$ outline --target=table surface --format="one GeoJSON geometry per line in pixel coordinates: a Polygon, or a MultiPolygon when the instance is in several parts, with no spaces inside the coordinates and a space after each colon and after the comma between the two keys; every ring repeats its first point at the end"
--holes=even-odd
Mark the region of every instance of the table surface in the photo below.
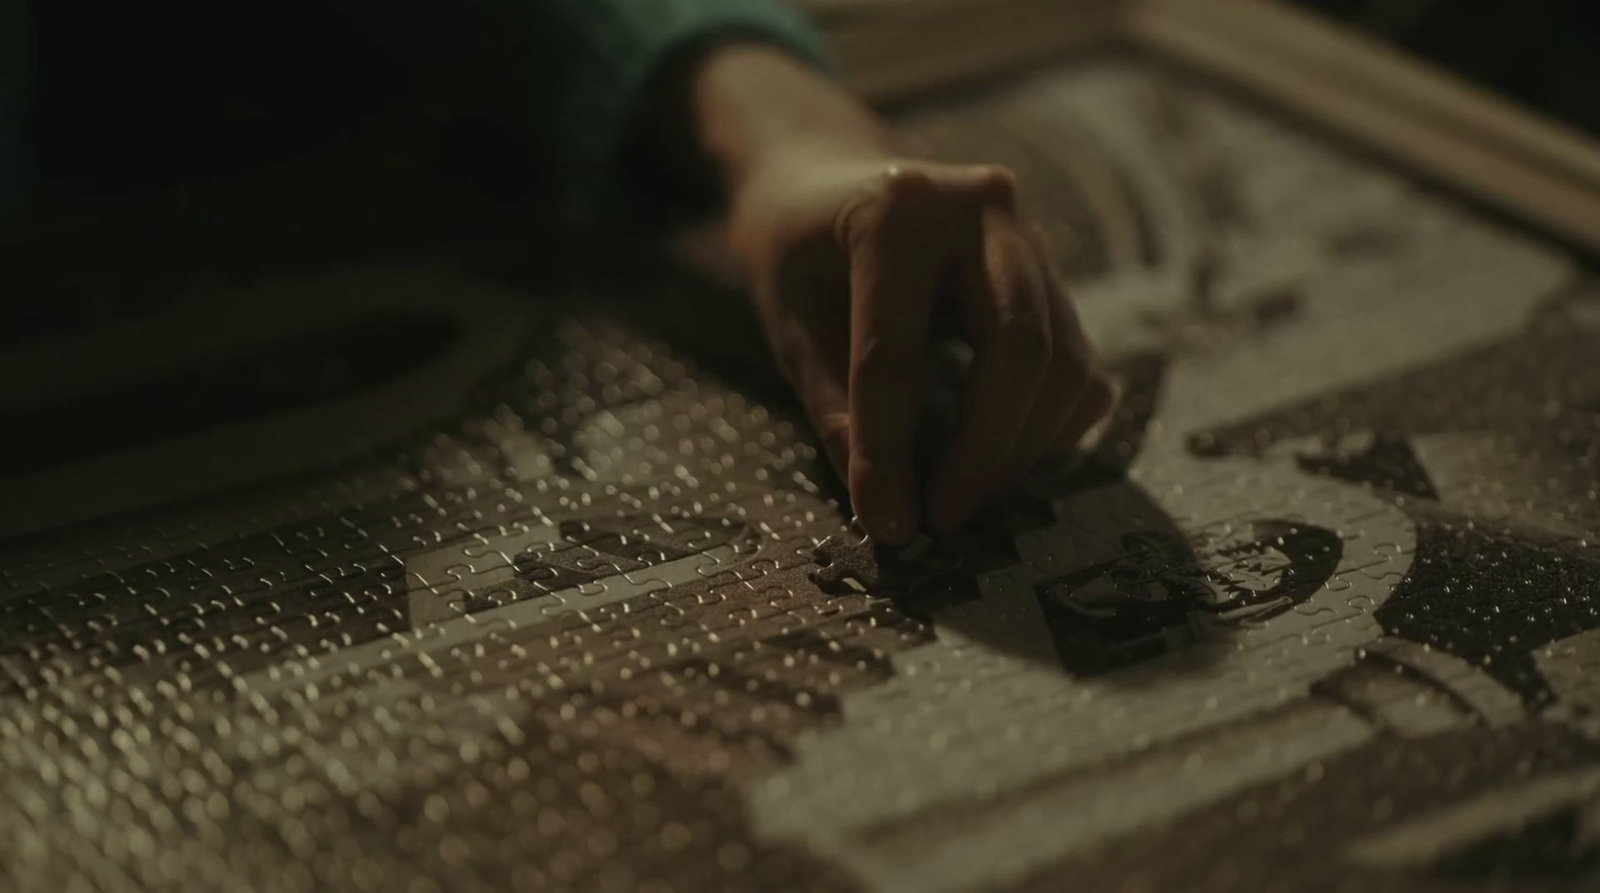
{"type": "Polygon", "coordinates": [[[901,127],[939,155],[1012,164],[1068,273],[1084,319],[1127,389],[1103,444],[1074,471],[1039,484],[925,571],[824,592],[815,547],[845,525],[837,490],[792,402],[638,320],[458,272],[363,268],[269,276],[252,286],[255,301],[360,293],[359,313],[323,315],[314,334],[263,336],[201,387],[176,388],[153,366],[148,383],[32,411],[0,489],[14,495],[0,554],[0,887],[10,890],[1331,890],[1588,889],[1600,878],[1600,492],[1599,286],[1572,255],[1244,103],[1130,58],[1062,64],[901,110],[901,127]]]}

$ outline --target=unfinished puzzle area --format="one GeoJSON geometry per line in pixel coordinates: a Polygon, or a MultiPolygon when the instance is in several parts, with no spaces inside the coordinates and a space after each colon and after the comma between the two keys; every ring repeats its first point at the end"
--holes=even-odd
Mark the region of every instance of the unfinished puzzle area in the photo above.
{"type": "Polygon", "coordinates": [[[211,409],[153,426],[95,426],[82,409],[40,414],[29,429],[81,450],[15,448],[0,569],[0,889],[23,891],[910,891],[1587,890],[1600,883],[1600,363],[1600,292],[1571,256],[1248,105],[1142,63],[1112,59],[1060,68],[900,112],[905,132],[932,152],[1014,165],[1072,278],[1083,318],[1126,385],[1124,403],[1097,452],[953,542],[887,556],[859,546],[799,414],[614,319],[548,312],[536,297],[462,275],[354,273],[263,281],[261,301],[304,300],[320,334],[223,370],[197,391],[116,398],[211,409]],[[269,412],[231,412],[229,394],[248,393],[269,412]],[[356,350],[379,324],[395,348],[356,350]]]}

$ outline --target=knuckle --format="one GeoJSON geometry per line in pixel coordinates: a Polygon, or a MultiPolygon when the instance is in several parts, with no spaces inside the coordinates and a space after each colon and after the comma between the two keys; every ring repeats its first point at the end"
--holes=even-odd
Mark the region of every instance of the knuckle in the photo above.
{"type": "Polygon", "coordinates": [[[934,190],[934,182],[931,175],[923,169],[898,165],[892,165],[885,173],[880,186],[882,195],[891,202],[901,202],[918,199],[928,195],[934,190]]]}
{"type": "Polygon", "coordinates": [[[979,180],[985,198],[1004,207],[1011,207],[1015,205],[1018,193],[1017,175],[1008,167],[1000,165],[984,165],[980,173],[979,180]]]}

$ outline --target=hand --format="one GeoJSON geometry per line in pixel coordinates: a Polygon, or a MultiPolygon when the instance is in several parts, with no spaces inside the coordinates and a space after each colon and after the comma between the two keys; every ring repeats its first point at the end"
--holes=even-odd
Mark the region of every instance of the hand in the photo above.
{"type": "Polygon", "coordinates": [[[882,543],[911,540],[925,514],[943,534],[959,528],[986,500],[1009,490],[1040,460],[1070,451],[1115,401],[1114,388],[1087,342],[1038,229],[1019,215],[1013,177],[995,166],[953,166],[902,158],[890,151],[887,130],[870,111],[814,69],[772,47],[735,43],[713,47],[688,67],[688,121],[694,153],[710,163],[731,205],[734,245],[750,274],[754,304],[780,367],[798,393],[869,534],[882,543]],[[912,447],[934,317],[949,309],[973,352],[956,431],[925,492],[919,492],[912,447]]]}
{"type": "Polygon", "coordinates": [[[914,536],[922,508],[940,533],[954,532],[988,499],[1012,489],[1039,461],[1069,453],[1115,402],[1115,389],[1087,341],[1038,227],[1018,214],[1014,177],[1001,167],[944,165],[822,145],[774,150],[742,180],[733,202],[733,243],[750,271],[753,301],[780,368],[796,390],[834,466],[845,480],[861,523],[876,540],[897,544],[914,536]],[[959,334],[974,350],[954,436],[923,494],[915,477],[913,446],[933,317],[947,308],[959,322],[959,334]]]}

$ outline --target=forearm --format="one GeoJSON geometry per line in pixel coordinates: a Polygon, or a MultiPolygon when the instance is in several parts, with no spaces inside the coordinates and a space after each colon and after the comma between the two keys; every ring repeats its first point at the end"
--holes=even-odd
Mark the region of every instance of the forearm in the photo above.
{"type": "MultiPolygon", "coordinates": [[[[719,180],[724,166],[701,139],[700,86],[723,80],[729,64],[751,76],[769,76],[752,70],[781,67],[826,83],[818,71],[825,65],[820,37],[789,7],[778,0],[521,0],[543,9],[572,41],[559,49],[567,69],[560,89],[564,102],[555,122],[564,151],[563,173],[573,175],[578,193],[590,195],[609,215],[702,200],[705,193],[696,194],[696,174],[715,172],[719,180]],[[759,58],[782,59],[781,65],[740,61],[759,58]]],[[[761,97],[741,91],[741,106],[761,102],[761,97]]]]}
{"type": "Polygon", "coordinates": [[[752,43],[731,43],[707,50],[697,59],[690,76],[688,116],[695,149],[710,167],[725,195],[736,196],[754,171],[776,162],[800,164],[821,157],[886,157],[892,152],[889,131],[878,118],[847,91],[812,66],[775,47],[752,43]]]}

